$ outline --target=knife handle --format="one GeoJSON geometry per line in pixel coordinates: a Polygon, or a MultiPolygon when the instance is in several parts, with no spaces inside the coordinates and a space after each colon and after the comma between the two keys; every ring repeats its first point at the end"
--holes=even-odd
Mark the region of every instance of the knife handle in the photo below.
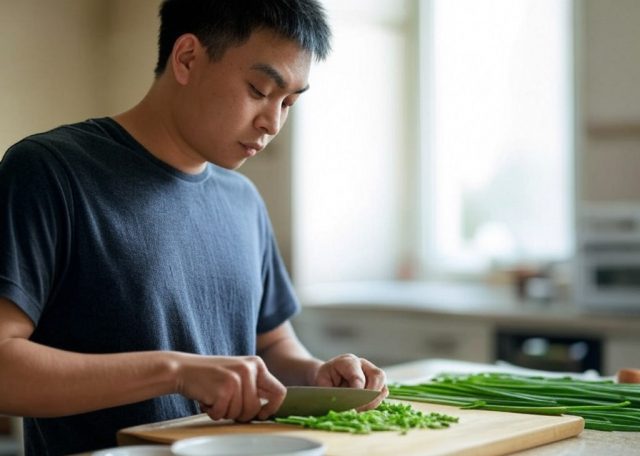
{"type": "Polygon", "coordinates": [[[640,369],[625,368],[619,370],[617,375],[617,379],[619,383],[640,383],[640,369]]]}

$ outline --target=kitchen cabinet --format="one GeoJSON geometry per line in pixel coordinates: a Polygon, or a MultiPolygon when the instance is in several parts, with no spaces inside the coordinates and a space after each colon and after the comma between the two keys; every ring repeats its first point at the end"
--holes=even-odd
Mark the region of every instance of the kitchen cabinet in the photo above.
{"type": "MultiPolygon", "coordinates": [[[[640,366],[640,315],[587,313],[570,302],[539,302],[518,300],[508,289],[478,285],[444,284],[381,282],[318,286],[310,290],[299,290],[304,310],[292,320],[298,336],[312,353],[324,359],[343,353],[355,353],[383,366],[421,359],[443,358],[483,363],[492,363],[499,359],[497,342],[503,334],[519,335],[555,341],[554,348],[567,349],[577,341],[576,352],[583,350],[585,345],[595,348],[598,360],[587,363],[544,363],[543,359],[529,367],[550,370],[577,370],[596,369],[603,375],[614,375],[620,368],[640,366]]],[[[506,360],[515,364],[516,359],[506,360]]]]}
{"type": "Polygon", "coordinates": [[[583,97],[587,118],[598,124],[608,124],[623,123],[633,120],[640,121],[640,94],[636,89],[637,82],[640,78],[640,60],[633,58],[635,48],[640,40],[640,29],[637,22],[640,17],[640,3],[636,0],[616,0],[609,2],[598,0],[588,0],[581,3],[583,9],[581,17],[582,21],[579,33],[579,47],[582,51],[583,62],[579,68],[585,91],[583,97]]]}
{"type": "Polygon", "coordinates": [[[614,335],[606,339],[604,346],[604,368],[605,372],[613,373],[618,371],[619,369],[631,367],[640,368],[640,334],[633,336],[629,335],[625,336],[614,335]]]}
{"type": "Polygon", "coordinates": [[[299,338],[316,356],[326,359],[347,352],[352,352],[366,358],[379,365],[387,365],[422,358],[448,358],[471,361],[488,362],[492,359],[492,339],[491,328],[483,323],[426,315],[399,313],[391,311],[371,311],[365,312],[347,308],[307,308],[293,321],[299,338]]]}
{"type": "Polygon", "coordinates": [[[636,45],[640,40],[640,29],[637,25],[640,18],[640,2],[633,0],[616,0],[609,2],[597,0],[588,0],[578,3],[576,41],[576,77],[578,104],[576,139],[577,193],[578,210],[582,203],[636,202],[640,196],[640,186],[637,175],[640,165],[640,156],[637,152],[640,142],[640,93],[636,88],[640,75],[640,60],[636,58],[636,45]]]}

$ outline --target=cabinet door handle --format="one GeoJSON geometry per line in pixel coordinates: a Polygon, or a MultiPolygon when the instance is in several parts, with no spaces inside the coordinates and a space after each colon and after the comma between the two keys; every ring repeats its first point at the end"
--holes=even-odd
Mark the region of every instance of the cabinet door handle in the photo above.
{"type": "Polygon", "coordinates": [[[336,326],[332,325],[330,326],[324,326],[323,331],[326,336],[332,339],[337,339],[341,340],[352,339],[356,338],[357,332],[354,327],[346,326],[336,326]]]}
{"type": "Polygon", "coordinates": [[[426,340],[426,346],[428,350],[437,353],[448,354],[455,353],[458,347],[458,341],[448,336],[442,337],[431,337],[426,340]]]}

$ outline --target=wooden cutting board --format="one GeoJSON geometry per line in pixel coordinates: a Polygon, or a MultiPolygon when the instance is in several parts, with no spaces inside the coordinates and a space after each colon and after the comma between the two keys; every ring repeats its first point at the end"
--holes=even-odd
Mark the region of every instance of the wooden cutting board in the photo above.
{"type": "Polygon", "coordinates": [[[440,412],[459,417],[459,422],[446,429],[436,430],[412,430],[405,435],[395,432],[379,432],[366,435],[358,435],[320,431],[269,422],[256,422],[241,424],[225,421],[214,422],[205,414],[174,420],[122,429],[118,434],[119,445],[154,442],[171,443],[181,439],[205,435],[267,433],[305,437],[324,442],[327,447],[327,456],[380,455],[463,455],[484,456],[503,455],[571,437],[578,435],[584,428],[583,418],[572,416],[549,416],[460,409],[453,407],[412,402],[414,408],[428,412],[440,412]]]}

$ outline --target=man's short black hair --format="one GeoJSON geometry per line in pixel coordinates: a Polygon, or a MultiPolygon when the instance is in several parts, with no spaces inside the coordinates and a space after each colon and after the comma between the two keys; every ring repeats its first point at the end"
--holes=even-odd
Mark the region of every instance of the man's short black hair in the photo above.
{"type": "Polygon", "coordinates": [[[301,48],[313,54],[317,61],[325,59],[330,50],[330,39],[331,35],[324,10],[317,0],[164,0],[160,7],[159,55],[155,71],[156,76],[160,76],[164,70],[177,38],[186,33],[193,33],[206,47],[212,60],[218,60],[229,47],[239,45],[246,41],[254,30],[262,28],[269,29],[284,37],[292,40],[299,44],[301,48]]]}

